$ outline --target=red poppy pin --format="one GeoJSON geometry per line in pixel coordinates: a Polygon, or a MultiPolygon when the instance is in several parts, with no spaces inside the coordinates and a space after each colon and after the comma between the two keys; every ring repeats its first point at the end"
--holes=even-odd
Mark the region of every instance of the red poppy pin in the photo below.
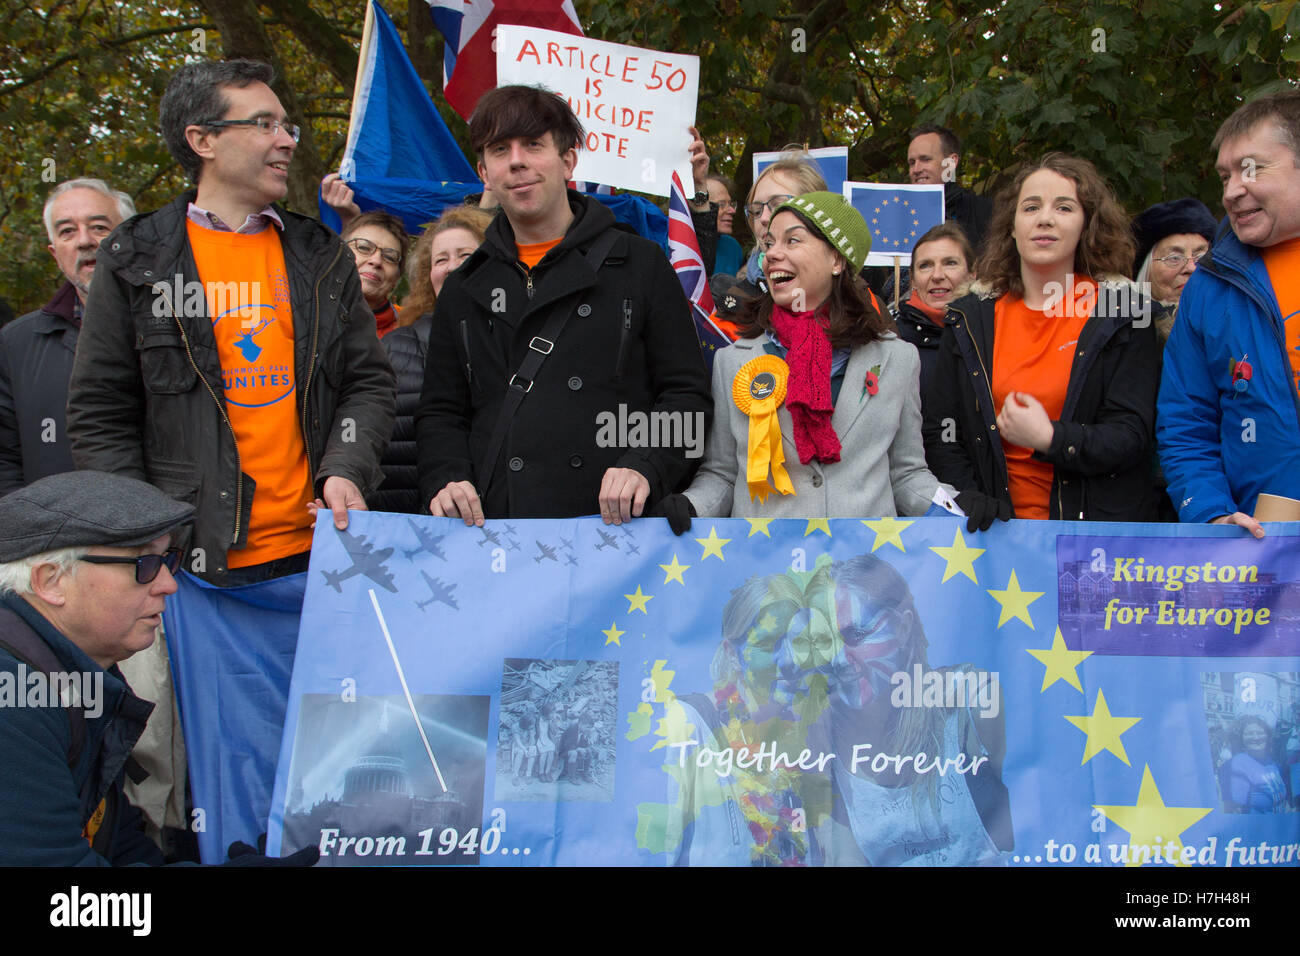
{"type": "Polygon", "coordinates": [[[864,387],[863,396],[868,395],[875,396],[878,392],[879,388],[878,381],[878,376],[881,366],[877,365],[869,369],[866,373],[864,380],[864,387]]]}

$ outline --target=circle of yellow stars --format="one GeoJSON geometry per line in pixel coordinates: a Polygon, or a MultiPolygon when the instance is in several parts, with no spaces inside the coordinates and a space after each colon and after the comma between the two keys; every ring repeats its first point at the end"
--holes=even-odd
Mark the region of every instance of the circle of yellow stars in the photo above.
{"type": "MultiPolygon", "coordinates": [[[[882,248],[876,251],[884,251],[883,247],[892,244],[895,248],[910,247],[910,243],[906,243],[897,239],[891,239],[883,237],[882,229],[878,228],[879,222],[878,217],[884,208],[888,206],[891,200],[885,199],[873,209],[874,215],[871,221],[872,231],[875,237],[879,238],[882,248]]],[[[911,223],[912,227],[908,235],[914,240],[920,225],[917,211],[901,194],[896,194],[892,201],[897,205],[901,205],[913,217],[911,223]]]]}

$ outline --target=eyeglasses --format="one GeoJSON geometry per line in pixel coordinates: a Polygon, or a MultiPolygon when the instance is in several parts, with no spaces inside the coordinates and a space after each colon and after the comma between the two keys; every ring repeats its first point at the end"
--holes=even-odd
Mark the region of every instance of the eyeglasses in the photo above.
{"type": "Polygon", "coordinates": [[[199,125],[215,128],[220,128],[236,126],[244,126],[253,127],[263,134],[272,135],[282,130],[291,137],[295,144],[299,142],[301,130],[297,125],[272,119],[266,116],[260,116],[249,119],[229,120],[214,120],[199,125]]]}
{"type": "Polygon", "coordinates": [[[709,206],[720,211],[726,210],[735,211],[738,207],[737,201],[733,200],[726,200],[722,201],[710,201],[709,206]]]}
{"type": "Polygon", "coordinates": [[[179,568],[182,554],[180,548],[170,548],[161,554],[148,553],[135,557],[88,555],[81,557],[81,561],[97,564],[127,564],[135,566],[135,577],[138,584],[150,584],[157,576],[162,567],[166,567],[170,573],[175,574],[179,568]]]}
{"type": "Polygon", "coordinates": [[[1170,268],[1176,270],[1181,269],[1189,258],[1193,263],[1197,263],[1207,252],[1203,252],[1193,256],[1189,256],[1179,253],[1173,253],[1164,257],[1156,258],[1152,261],[1158,261],[1164,263],[1170,268]]]}
{"type": "Polygon", "coordinates": [[[789,194],[773,195],[766,202],[755,202],[746,204],[744,208],[746,213],[749,218],[754,219],[761,215],[765,207],[769,208],[773,213],[783,203],[795,197],[789,194]]]}
{"type": "Polygon", "coordinates": [[[361,260],[373,255],[375,251],[379,250],[384,261],[393,265],[400,265],[402,258],[401,252],[396,249],[385,247],[380,247],[368,240],[360,237],[355,237],[345,241],[352,252],[354,259],[361,260]]]}

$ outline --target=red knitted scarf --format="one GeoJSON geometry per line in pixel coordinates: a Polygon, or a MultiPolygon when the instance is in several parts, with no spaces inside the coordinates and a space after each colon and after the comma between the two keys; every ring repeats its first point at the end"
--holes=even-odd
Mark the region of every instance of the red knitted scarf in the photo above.
{"type": "Polygon", "coordinates": [[[771,319],[776,336],[787,351],[786,362],[790,370],[785,403],[792,419],[796,449],[801,463],[806,465],[813,459],[829,464],[840,460],[841,444],[831,424],[833,409],[831,394],[832,350],[830,340],[824,326],[825,317],[812,311],[793,314],[774,302],[771,319]]]}

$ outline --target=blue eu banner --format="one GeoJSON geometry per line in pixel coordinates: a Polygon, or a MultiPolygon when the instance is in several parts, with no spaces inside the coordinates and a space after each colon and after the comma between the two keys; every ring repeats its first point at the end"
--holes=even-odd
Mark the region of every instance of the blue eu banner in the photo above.
{"type": "Polygon", "coordinates": [[[893,265],[896,257],[901,259],[903,265],[909,265],[912,250],[916,242],[926,231],[944,221],[944,194],[942,185],[881,184],[854,182],[845,182],[842,194],[864,218],[871,232],[872,246],[866,264],[870,266],[893,265]]]}
{"type": "Polygon", "coordinates": [[[1230,528],[1014,521],[974,535],[952,518],[837,520],[700,519],[680,538],[655,518],[613,528],[593,519],[489,522],[480,530],[449,519],[356,513],[347,532],[318,525],[271,807],[269,852],[319,846],[322,865],[758,865],[1295,866],[1300,843],[1296,771],[1300,764],[1300,585],[1294,526],[1273,526],[1263,543],[1230,528]]]}

